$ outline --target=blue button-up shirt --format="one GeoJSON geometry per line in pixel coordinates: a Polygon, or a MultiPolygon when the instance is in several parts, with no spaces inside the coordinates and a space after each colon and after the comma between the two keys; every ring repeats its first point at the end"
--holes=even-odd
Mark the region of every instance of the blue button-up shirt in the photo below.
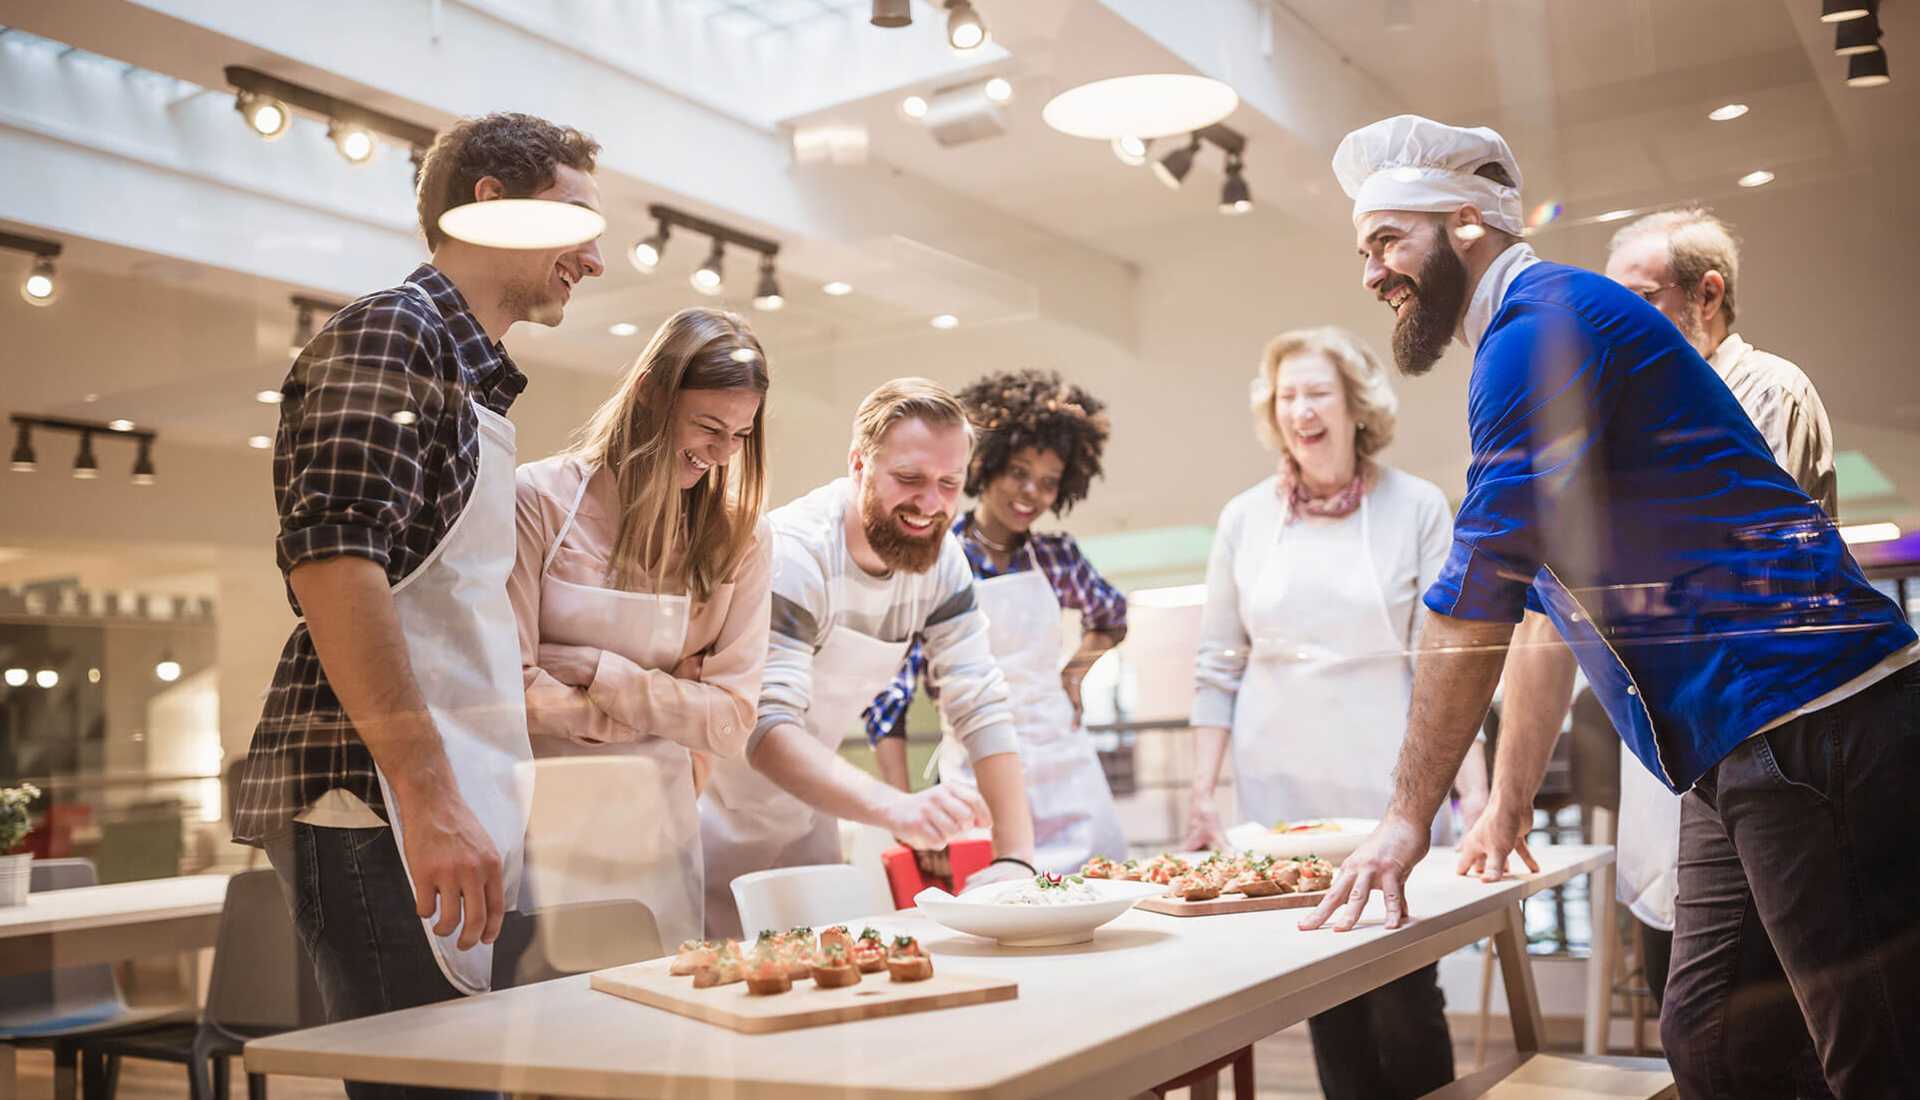
{"type": "Polygon", "coordinates": [[[1634,293],[1591,271],[1536,262],[1512,274],[1477,345],[1468,398],[1473,457],[1449,559],[1424,600],[1436,612],[1463,619],[1517,621],[1526,606],[1545,612],[1565,638],[1630,751],[1671,788],[1683,792],[1745,737],[1861,675],[1916,638],[1897,606],[1868,583],[1830,521],[1775,462],[1764,440],[1722,381],[1666,318],[1634,293]]]}

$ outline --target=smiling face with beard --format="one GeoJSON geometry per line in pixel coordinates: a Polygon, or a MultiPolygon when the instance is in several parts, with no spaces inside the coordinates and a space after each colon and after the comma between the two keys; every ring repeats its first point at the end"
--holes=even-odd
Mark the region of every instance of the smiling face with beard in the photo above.
{"type": "Polygon", "coordinates": [[[857,487],[861,529],[869,548],[887,570],[927,573],[937,563],[963,486],[972,441],[963,425],[935,426],[916,418],[906,418],[891,427],[870,455],[855,453],[852,473],[857,487]]]}
{"type": "Polygon", "coordinates": [[[1441,216],[1399,212],[1376,212],[1361,220],[1361,253],[1366,259],[1363,284],[1396,314],[1392,343],[1395,361],[1402,373],[1413,377],[1428,372],[1445,351],[1457,331],[1470,291],[1467,266],[1447,241],[1441,216]]]}

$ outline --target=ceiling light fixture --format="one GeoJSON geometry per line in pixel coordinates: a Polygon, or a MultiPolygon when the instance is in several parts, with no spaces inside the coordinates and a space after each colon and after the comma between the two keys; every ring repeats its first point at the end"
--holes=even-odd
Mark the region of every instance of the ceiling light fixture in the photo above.
{"type": "Polygon", "coordinates": [[[1195,157],[1201,145],[1201,140],[1196,132],[1190,139],[1187,145],[1174,149],[1153,163],[1153,171],[1156,179],[1168,188],[1176,190],[1180,188],[1186,176],[1191,170],[1195,157]]]}
{"type": "Polygon", "coordinates": [[[44,668],[37,671],[34,678],[37,686],[46,690],[50,690],[57,686],[60,678],[56,669],[44,668]]]}
{"type": "Polygon", "coordinates": [[[1147,163],[1148,147],[1145,141],[1137,137],[1126,136],[1111,139],[1110,147],[1116,158],[1130,167],[1137,167],[1147,163]]]}
{"type": "Polygon", "coordinates": [[[929,109],[928,101],[922,96],[916,94],[906,96],[901,100],[899,108],[902,115],[908,119],[916,122],[925,118],[929,109]]]}
{"type": "Polygon", "coordinates": [[[1820,18],[1823,23],[1835,23],[1863,18],[1869,14],[1869,9],[1862,0],[1823,0],[1823,12],[1820,18]]]}
{"type": "Polygon", "coordinates": [[[670,227],[664,222],[658,222],[655,233],[651,236],[635,243],[629,251],[629,260],[637,270],[645,274],[653,274],[661,261],[670,233],[670,227]]]}
{"type": "Polygon", "coordinates": [[[931,318],[929,323],[935,329],[944,331],[956,328],[959,323],[958,317],[951,314],[940,314],[931,318]]]}
{"type": "Polygon", "coordinates": [[[290,126],[291,112],[284,102],[267,95],[241,90],[236,96],[235,108],[242,115],[250,129],[266,141],[274,141],[285,135],[290,126]]]}
{"type": "Polygon", "coordinates": [[[610,325],[608,329],[609,334],[621,338],[630,337],[637,334],[639,330],[638,326],[629,322],[617,322],[610,325]]]}
{"type": "Polygon", "coordinates": [[[753,304],[756,309],[771,312],[782,309],[785,303],[777,282],[772,255],[763,255],[760,262],[759,277],[753,304]]]}
{"type": "Polygon", "coordinates": [[[122,418],[107,422],[109,430],[119,433],[131,432],[135,426],[133,421],[122,418]]]}
{"type": "Polygon", "coordinates": [[[1243,215],[1251,211],[1254,206],[1249,188],[1242,173],[1243,164],[1240,157],[1236,154],[1229,156],[1220,201],[1220,212],[1225,215],[1234,216],[1243,215]]]}
{"type": "Polygon", "coordinates": [[[947,0],[946,6],[948,11],[947,38],[949,46],[956,52],[970,52],[986,45],[991,39],[989,31],[969,0],[947,0]]]}
{"type": "Polygon", "coordinates": [[[690,284],[696,291],[710,296],[719,294],[724,284],[723,272],[724,248],[722,240],[716,236],[712,242],[712,247],[707,257],[700,267],[693,272],[689,279],[690,284]]]}
{"type": "Polygon", "coordinates": [[[1222,81],[1197,75],[1164,73],[1131,75],[1100,80],[1074,87],[1053,97],[1042,109],[1042,118],[1051,128],[1071,136],[1100,140],[1129,137],[1149,139],[1196,131],[1224,120],[1239,104],[1238,94],[1222,81]]]}
{"type": "Polygon", "coordinates": [[[266,405],[279,405],[284,398],[280,390],[261,390],[256,393],[255,400],[259,403],[266,405]]]}
{"type": "Polygon", "coordinates": [[[150,486],[156,483],[156,475],[151,456],[151,440],[140,440],[137,460],[132,470],[131,483],[137,486],[150,486]]]}
{"type": "Polygon", "coordinates": [[[1013,95],[1013,87],[1010,81],[1003,77],[995,77],[988,80],[983,87],[984,94],[988,100],[996,105],[1003,106],[1011,102],[1013,95]]]}
{"type": "Polygon", "coordinates": [[[16,443],[11,453],[10,468],[12,472],[31,473],[37,471],[37,460],[31,444],[30,425],[24,420],[16,418],[16,443]]]}
{"type": "Polygon", "coordinates": [[[1744,188],[1757,188],[1773,182],[1776,177],[1774,173],[1768,170],[1760,169],[1749,173],[1739,178],[1738,185],[1744,188]]]}
{"type": "Polygon", "coordinates": [[[28,669],[17,667],[10,667],[5,670],[4,677],[5,683],[10,687],[23,687],[30,681],[31,675],[28,669]]]}
{"type": "Polygon", "coordinates": [[[1881,49],[1882,29],[1875,14],[1870,14],[1865,18],[1843,22],[1835,28],[1835,55],[1850,57],[1856,55],[1876,52],[1881,49]]]}
{"type": "Polygon", "coordinates": [[[272,438],[264,435],[253,435],[248,438],[247,443],[250,449],[260,450],[264,450],[272,446],[273,441],[272,438]]]}
{"type": "Polygon", "coordinates": [[[873,0],[870,18],[871,25],[882,28],[899,28],[911,25],[912,19],[910,0],[873,0]]]}
{"type": "Polygon", "coordinates": [[[162,656],[154,668],[156,678],[165,683],[172,683],[178,681],[182,674],[182,667],[180,663],[172,654],[170,650],[163,650],[162,656]]]}
{"type": "Polygon", "coordinates": [[[82,480],[97,479],[100,465],[93,445],[95,436],[132,439],[138,443],[139,455],[133,467],[134,484],[153,484],[154,473],[150,450],[158,434],[150,429],[139,429],[133,421],[124,419],[102,422],[13,414],[11,418],[16,427],[16,443],[11,456],[10,468],[15,472],[28,473],[37,471],[37,461],[31,441],[31,431],[56,431],[79,435],[80,441],[73,468],[73,477],[82,480]]]}
{"type": "Polygon", "coordinates": [[[1709,120],[1717,122],[1724,122],[1740,118],[1749,112],[1749,108],[1746,104],[1738,103],[1728,103],[1708,113],[1709,120]]]}
{"type": "Polygon", "coordinates": [[[342,157],[353,165],[363,165],[371,161],[377,148],[373,133],[364,126],[354,123],[344,123],[334,119],[329,124],[328,136],[342,157]]]}
{"type": "MultiPolygon", "coordinates": [[[[356,130],[367,133],[367,156],[371,155],[372,134],[381,134],[417,151],[429,148],[437,137],[435,129],[244,66],[228,66],[223,70],[228,85],[236,90],[236,107],[251,131],[271,141],[287,133],[294,109],[330,122],[330,134],[356,130]]],[[[354,163],[363,161],[344,147],[341,153],[354,163]]],[[[354,150],[361,148],[357,140],[352,143],[354,150]]]]}
{"type": "Polygon", "coordinates": [[[848,295],[852,292],[853,288],[850,284],[840,281],[834,281],[825,284],[822,288],[823,293],[836,297],[848,295]]]}
{"type": "Polygon", "coordinates": [[[1865,88],[1883,86],[1891,82],[1887,52],[1883,49],[1870,53],[1848,57],[1848,72],[1846,83],[1851,88],[1865,88]]]}
{"type": "Polygon", "coordinates": [[[20,286],[21,297],[29,304],[39,307],[51,305],[59,297],[59,286],[53,260],[63,252],[63,245],[57,241],[0,231],[0,250],[17,252],[32,256],[34,260],[20,286]]]}
{"type": "Polygon", "coordinates": [[[73,467],[73,478],[80,480],[90,480],[97,479],[99,470],[98,462],[93,450],[91,431],[82,431],[80,445],[73,467]]]}

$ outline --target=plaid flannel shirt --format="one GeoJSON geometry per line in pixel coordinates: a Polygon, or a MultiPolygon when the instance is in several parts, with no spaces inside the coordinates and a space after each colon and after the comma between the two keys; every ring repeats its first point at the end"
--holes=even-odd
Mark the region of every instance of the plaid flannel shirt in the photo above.
{"type": "MultiPolygon", "coordinates": [[[[456,286],[433,266],[422,264],[405,280],[424,290],[438,310],[430,312],[417,294],[395,287],[364,296],[334,315],[297,358],[283,385],[272,473],[280,528],[275,550],[283,576],[304,564],[342,555],[364,557],[383,566],[392,585],[422,565],[464,509],[479,470],[479,421],[469,398],[503,414],[525,387],[527,379],[483,329],[456,286]]],[[[261,844],[331,788],[345,789],[384,817],[384,803],[371,754],[345,714],[326,676],[303,621],[285,644],[246,758],[240,769],[232,836],[243,843],[261,844]]],[[[290,583],[286,594],[296,614],[301,612],[290,583]]]]}
{"type": "MultiPolygon", "coordinates": [[[[965,535],[974,518],[970,511],[957,520],[952,529],[958,538],[978,581],[1038,568],[1044,573],[1062,607],[1081,611],[1083,631],[1125,631],[1127,624],[1127,598],[1096,571],[1070,535],[1063,532],[1031,533],[1015,552],[1006,569],[996,569],[984,549],[965,535]]],[[[870,744],[889,736],[905,736],[904,719],[915,692],[915,681],[925,677],[927,665],[920,640],[916,637],[894,679],[861,714],[870,744]]],[[[928,685],[929,696],[937,695],[937,685],[928,685]]]]}

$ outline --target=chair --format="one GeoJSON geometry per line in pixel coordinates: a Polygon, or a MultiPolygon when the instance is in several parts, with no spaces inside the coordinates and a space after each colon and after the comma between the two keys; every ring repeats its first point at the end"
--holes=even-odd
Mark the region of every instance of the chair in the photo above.
{"type": "Polygon", "coordinates": [[[1421,1100],[1524,1100],[1549,1096],[1565,1100],[1671,1100],[1678,1094],[1668,1064],[1660,1059],[1567,1055],[1530,1054],[1513,1056],[1426,1094],[1421,1100]]]}
{"type": "MultiPolygon", "coordinates": [[[[39,973],[0,977],[0,1043],[53,1050],[54,1058],[54,1093],[56,1100],[73,1100],[77,1092],[79,1040],[88,1036],[130,1028],[143,1028],[172,1020],[192,1018],[184,1007],[131,1008],[125,1003],[112,965],[66,966],[39,973]]],[[[84,859],[35,860],[30,867],[30,891],[45,892],[97,885],[97,872],[91,861],[84,859]]]]}
{"type": "Polygon", "coordinates": [[[494,945],[493,988],[510,988],[660,957],[666,953],[652,910],[642,903],[625,899],[554,906],[526,913],[508,912],[494,945]]]}
{"type": "MultiPolygon", "coordinates": [[[[895,845],[881,854],[881,861],[895,909],[912,908],[919,893],[931,884],[920,867],[916,852],[906,847],[895,845]]],[[[993,854],[990,840],[982,838],[965,838],[953,840],[945,851],[954,894],[963,891],[968,879],[991,863],[993,854]]]]}
{"type": "Polygon", "coordinates": [[[798,926],[815,927],[891,911],[893,907],[885,892],[877,889],[872,878],[846,863],[782,868],[754,872],[734,878],[730,886],[740,914],[742,928],[748,936],[761,929],[783,929],[798,926]]]}
{"type": "MultiPolygon", "coordinates": [[[[321,1024],[324,1014],[310,964],[301,946],[275,872],[264,869],[236,874],[229,881],[217,936],[205,1010],[198,1020],[80,1039],[87,1100],[113,1100],[123,1057],[185,1064],[191,1100],[225,1099],[230,1081],[230,1059],[239,1055],[248,1039],[321,1024]]],[[[248,1074],[249,1100],[265,1100],[265,1075],[248,1074]]]]}

